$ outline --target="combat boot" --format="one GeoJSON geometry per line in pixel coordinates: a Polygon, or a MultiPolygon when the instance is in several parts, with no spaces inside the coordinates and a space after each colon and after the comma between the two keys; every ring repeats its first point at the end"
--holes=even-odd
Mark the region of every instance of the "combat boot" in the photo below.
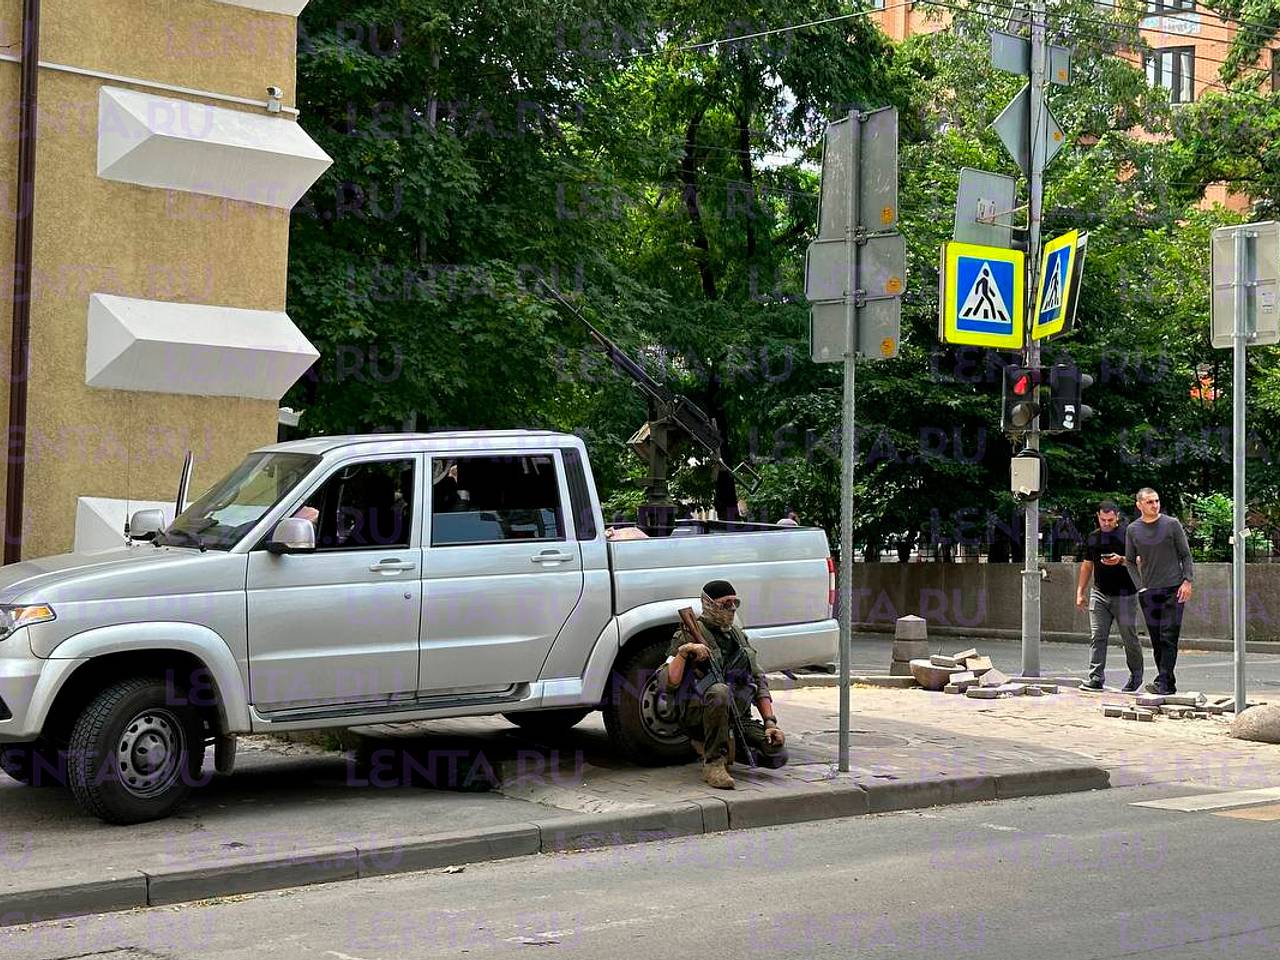
{"type": "Polygon", "coordinates": [[[734,789],[735,781],[729,773],[723,758],[703,764],[703,778],[705,783],[717,789],[734,789]]]}

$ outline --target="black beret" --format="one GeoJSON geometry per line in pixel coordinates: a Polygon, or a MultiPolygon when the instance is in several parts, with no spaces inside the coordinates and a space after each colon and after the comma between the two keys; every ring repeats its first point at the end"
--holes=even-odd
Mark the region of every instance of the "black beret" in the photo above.
{"type": "Polygon", "coordinates": [[[731,584],[725,580],[713,580],[704,585],[703,592],[713,600],[718,600],[727,596],[736,595],[736,592],[731,584]]]}

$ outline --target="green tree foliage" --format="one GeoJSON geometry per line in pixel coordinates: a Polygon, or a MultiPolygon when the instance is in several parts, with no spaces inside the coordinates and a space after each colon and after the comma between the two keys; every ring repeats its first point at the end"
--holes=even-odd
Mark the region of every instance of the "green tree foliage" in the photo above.
{"type": "MultiPolygon", "coordinates": [[[[310,432],[401,426],[545,426],[583,434],[609,510],[634,508],[644,469],[624,443],[646,417],[645,402],[569,321],[537,296],[535,279],[548,278],[665,384],[697,401],[723,428],[725,462],[752,461],[763,481],[748,498],[751,517],[775,520],[789,507],[835,534],[838,523],[840,368],[809,362],[803,255],[814,233],[823,126],[851,109],[895,104],[901,112],[901,230],[908,240],[909,274],[899,359],[858,365],[858,545],[875,548],[1021,536],[1008,482],[1009,442],[998,429],[1001,355],[937,344],[938,246],[950,237],[959,168],[1015,172],[989,125],[1024,81],[989,66],[987,32],[1006,23],[980,11],[948,10],[949,26],[893,48],[862,16],[759,37],[768,27],[825,20],[848,10],[826,0],[786,0],[763,7],[718,1],[529,0],[490,9],[448,0],[312,0],[300,20],[299,76],[302,123],[336,161],[293,218],[289,312],[323,353],[319,367],[289,395],[310,432]]],[[[1101,411],[1078,436],[1048,438],[1050,537],[1086,523],[1099,496],[1127,503],[1139,485],[1157,486],[1172,509],[1227,486],[1230,362],[1207,342],[1209,233],[1233,215],[1198,208],[1209,182],[1245,184],[1261,210],[1276,197],[1275,109],[1251,111],[1261,94],[1240,90],[1174,110],[1121,49],[1140,45],[1137,7],[1106,13],[1088,0],[1069,0],[1052,11],[1053,38],[1074,48],[1072,85],[1048,89],[1053,111],[1070,140],[1048,170],[1044,237],[1080,227],[1090,232],[1077,332],[1046,345],[1046,361],[1072,358],[1099,380],[1085,399],[1101,411]],[[1214,387],[1199,393],[1198,370],[1214,387]]],[[[1252,399],[1269,416],[1257,432],[1257,489],[1279,494],[1280,368],[1264,353],[1251,353],[1252,399]]],[[[740,490],[690,448],[677,461],[672,488],[681,501],[733,515],[740,490]]]]}

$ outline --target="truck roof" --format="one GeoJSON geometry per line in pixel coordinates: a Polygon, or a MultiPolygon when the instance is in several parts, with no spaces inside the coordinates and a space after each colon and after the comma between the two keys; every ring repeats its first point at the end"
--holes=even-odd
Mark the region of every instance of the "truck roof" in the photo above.
{"type": "Polygon", "coordinates": [[[460,446],[477,449],[546,446],[581,446],[581,440],[575,435],[546,430],[502,430],[445,431],[426,433],[382,433],[315,437],[273,444],[257,448],[261,452],[291,452],[315,455],[324,455],[342,448],[370,446],[390,450],[432,450],[442,447],[456,448],[460,446]]]}

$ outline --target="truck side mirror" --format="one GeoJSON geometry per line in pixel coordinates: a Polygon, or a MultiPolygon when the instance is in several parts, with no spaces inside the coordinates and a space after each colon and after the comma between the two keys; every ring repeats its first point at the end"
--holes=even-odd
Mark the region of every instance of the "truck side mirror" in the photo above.
{"type": "Polygon", "coordinates": [[[305,553],[314,552],[316,548],[316,531],[314,523],[308,519],[296,517],[288,517],[279,521],[266,545],[266,549],[273,554],[305,553]]]}
{"type": "Polygon", "coordinates": [[[149,541],[155,538],[167,525],[163,511],[157,508],[151,508],[136,511],[130,519],[127,529],[128,536],[132,540],[149,541]]]}

